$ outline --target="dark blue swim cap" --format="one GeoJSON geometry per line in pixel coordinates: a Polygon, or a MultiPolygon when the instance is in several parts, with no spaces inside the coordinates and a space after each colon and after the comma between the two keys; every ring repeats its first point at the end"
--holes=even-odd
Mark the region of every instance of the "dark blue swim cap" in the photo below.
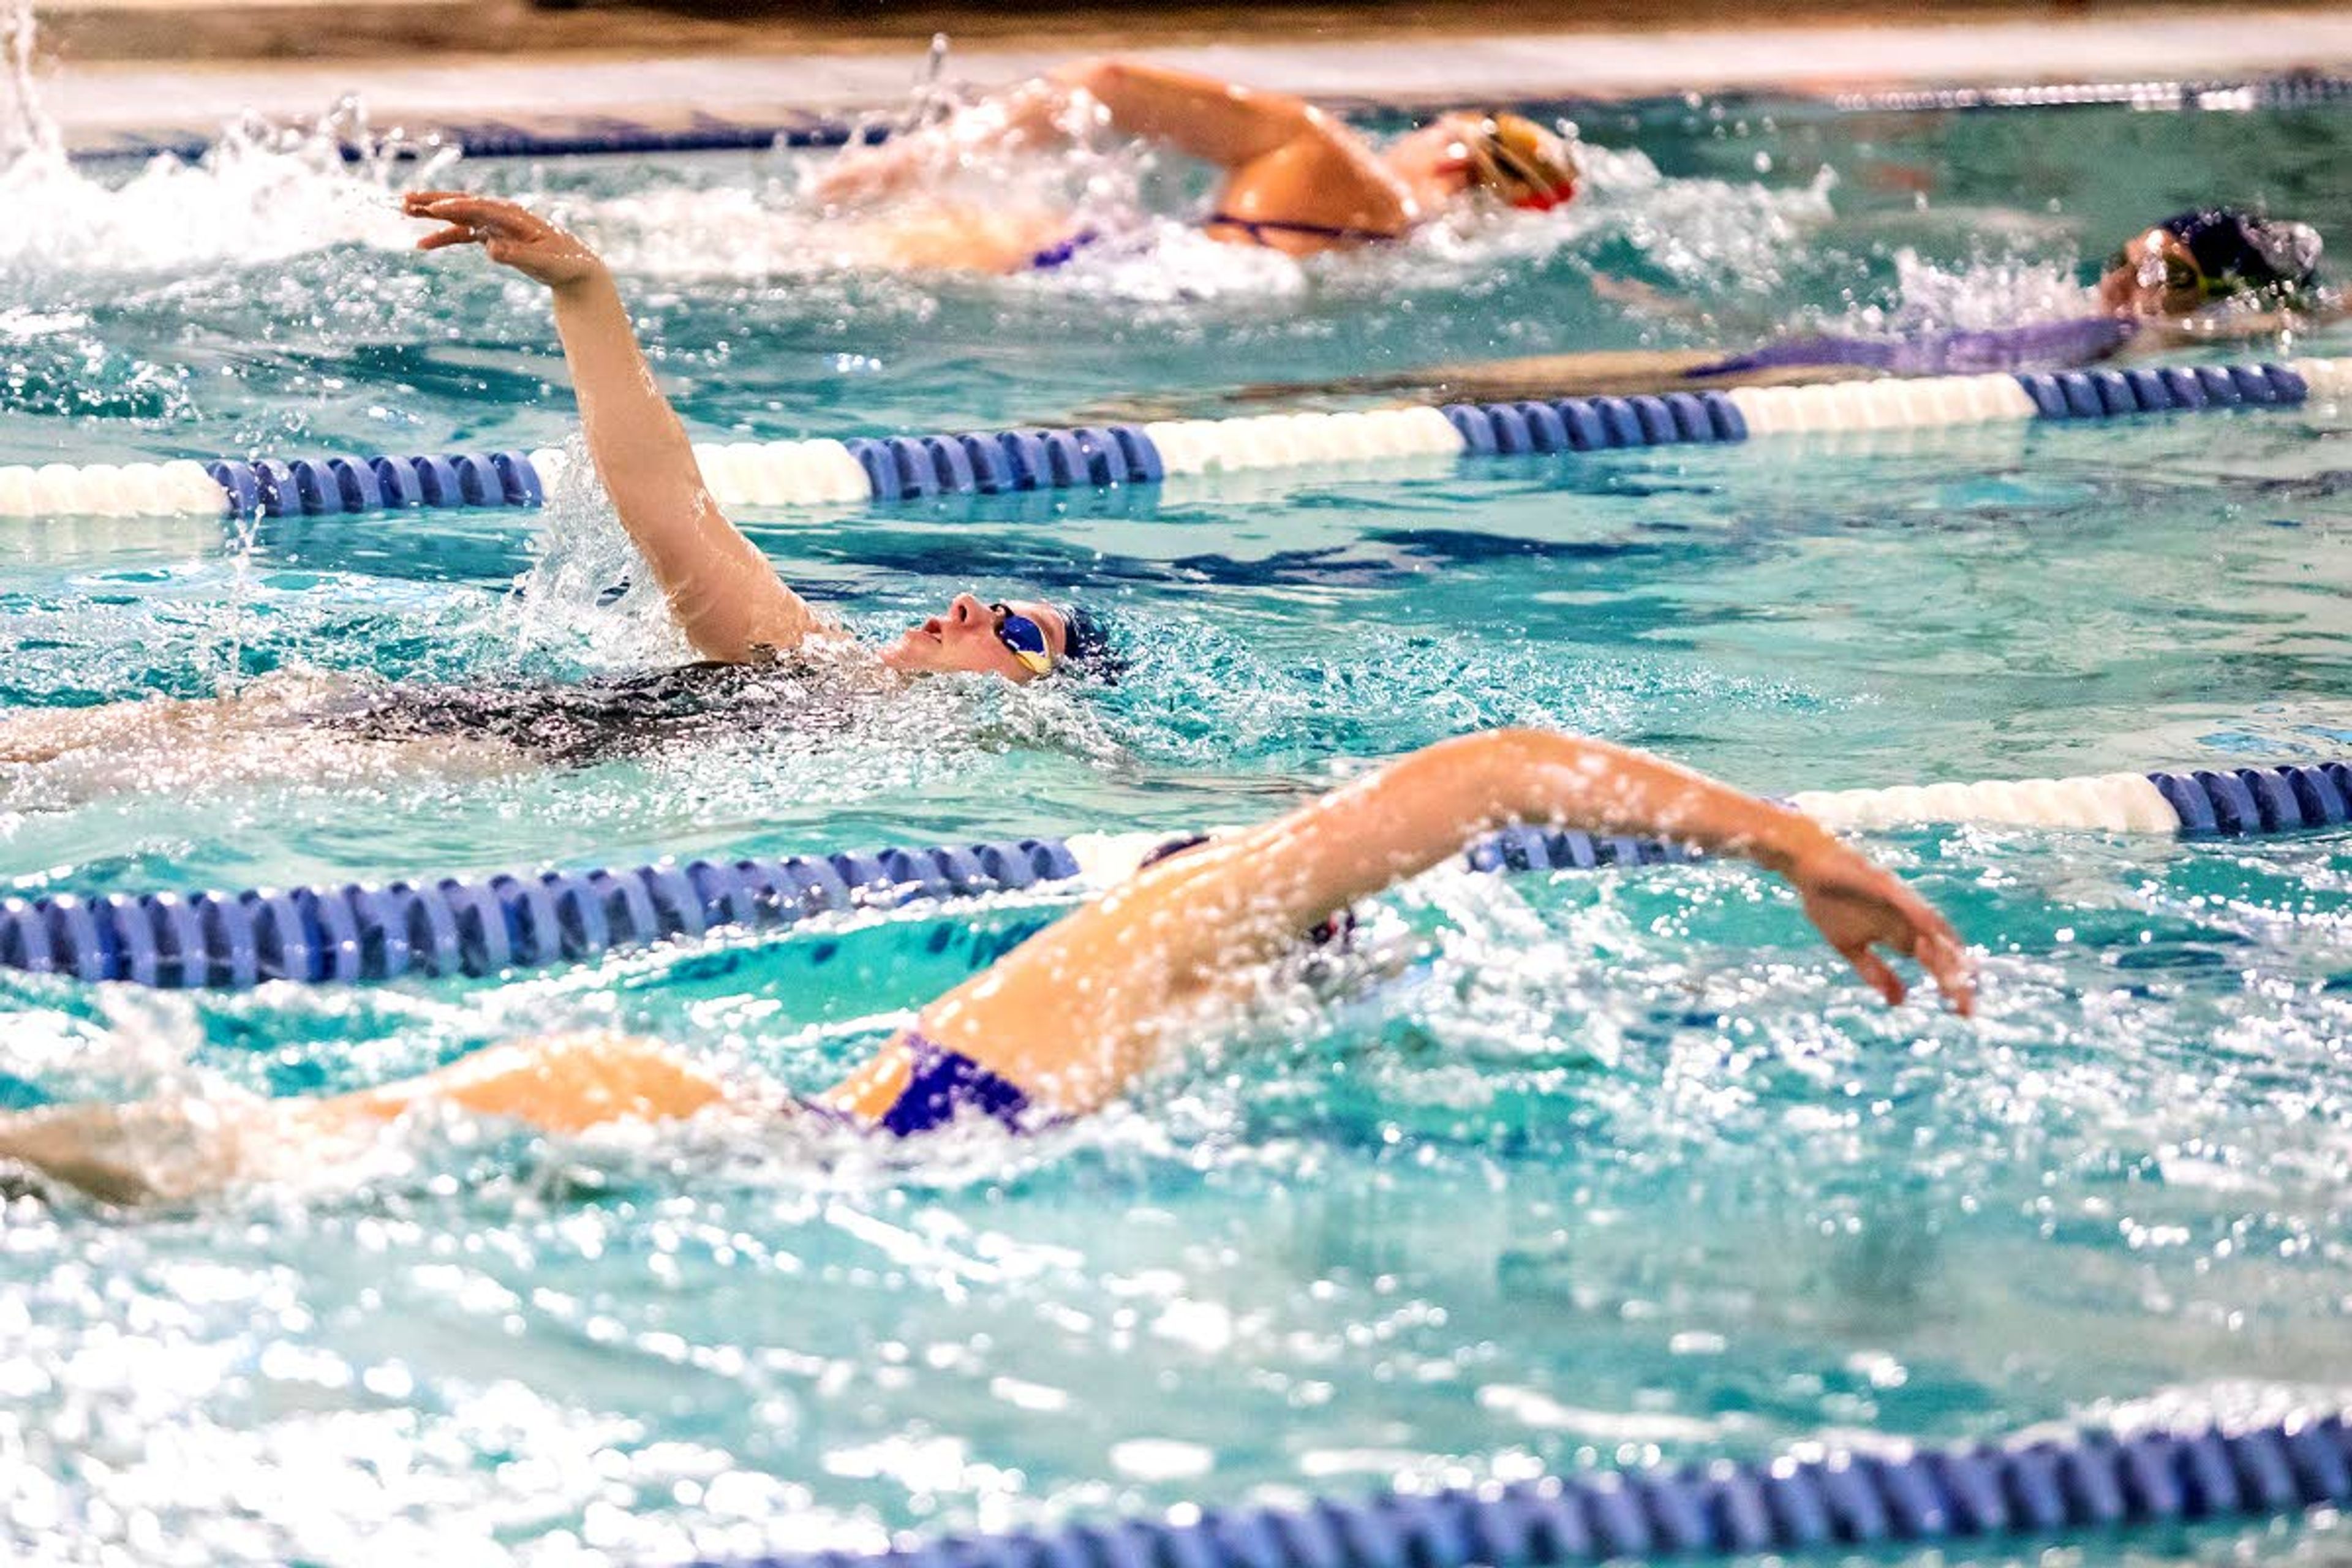
{"type": "Polygon", "coordinates": [[[2319,235],[2306,224],[2263,218],[2235,207],[2219,206],[2187,210],[2162,220],[2156,227],[2174,236],[2189,253],[2205,279],[2208,293],[2218,296],[2263,292],[2290,293],[2314,287],[2322,246],[2319,235]]]}
{"type": "Polygon", "coordinates": [[[1101,619],[1081,605],[1069,604],[1059,606],[1066,626],[1063,662],[1082,672],[1108,682],[1117,680],[1127,666],[1128,660],[1113,645],[1101,619]]]}

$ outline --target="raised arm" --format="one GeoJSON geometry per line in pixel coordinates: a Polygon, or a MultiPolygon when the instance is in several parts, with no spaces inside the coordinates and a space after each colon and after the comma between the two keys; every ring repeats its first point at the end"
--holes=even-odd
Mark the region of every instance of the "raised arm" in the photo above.
{"type": "Polygon", "coordinates": [[[1301,136],[1320,132],[1325,124],[1323,114],[1300,99],[1199,75],[1130,60],[1108,58],[1076,62],[1051,72],[1047,79],[1095,100],[1114,127],[1131,135],[1164,142],[1202,160],[1230,169],[1273,152],[1301,136]]]}
{"type": "Polygon", "coordinates": [[[924,1012],[923,1033],[1032,1089],[1060,1110],[1099,1106],[1153,1059],[1165,1025],[1228,973],[1278,953],[1315,922],[1455,854],[1477,837],[1510,822],[1541,823],[1607,833],[1654,834],[1754,860],[1792,881],[1823,936],[1890,1004],[1903,999],[1905,985],[1874,947],[1918,959],[1963,1014],[1973,1005],[1966,959],[1952,928],[1912,891],[1808,818],[1642,752],[1542,731],[1503,731],[1443,742],[1385,766],[1273,822],[1160,863],[1041,934],[924,1012]]]}
{"type": "Polygon", "coordinates": [[[1181,71],[1120,59],[1087,59],[1065,66],[975,103],[942,124],[900,133],[876,146],[846,148],[813,178],[810,189],[827,203],[866,201],[890,195],[952,169],[967,154],[998,150],[1056,146],[1084,132],[1096,114],[1127,135],[1166,142],[1193,156],[1230,170],[1285,146],[1303,135],[1329,133],[1329,124],[1320,111],[1298,99],[1181,71]]]}
{"type": "Polygon", "coordinates": [[[549,287],[592,458],[622,523],[646,559],[689,641],[705,658],[736,663],[793,647],[831,627],[780,579],[759,549],[727,519],[707,489],[686,430],[653,378],[614,281],[601,260],[580,241],[512,203],[446,192],[422,192],[404,197],[405,212],[446,226],[419,240],[420,250],[481,243],[490,258],[549,287]]]}

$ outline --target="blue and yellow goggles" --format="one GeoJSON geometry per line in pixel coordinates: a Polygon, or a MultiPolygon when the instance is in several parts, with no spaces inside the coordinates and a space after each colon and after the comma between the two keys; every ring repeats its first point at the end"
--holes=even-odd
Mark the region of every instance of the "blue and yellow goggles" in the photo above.
{"type": "Polygon", "coordinates": [[[1050,645],[1044,628],[1038,622],[1001,602],[988,606],[994,619],[994,635],[1025,668],[1036,676],[1049,673],[1055,666],[1050,645]]]}

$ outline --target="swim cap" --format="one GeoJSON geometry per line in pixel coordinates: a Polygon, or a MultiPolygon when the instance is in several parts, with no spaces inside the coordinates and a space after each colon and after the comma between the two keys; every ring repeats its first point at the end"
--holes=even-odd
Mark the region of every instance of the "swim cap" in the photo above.
{"type": "Polygon", "coordinates": [[[1469,143],[1467,170],[1475,187],[1490,190],[1511,206],[1546,212],[1570,200],[1575,195],[1580,173],[1567,141],[1524,116],[1499,111],[1484,118],[1469,143]]]}
{"type": "Polygon", "coordinates": [[[1127,667],[1128,660],[1112,645],[1103,622],[1091,612],[1075,603],[1058,606],[1065,623],[1065,641],[1062,662],[1106,681],[1115,681],[1127,667]]]}
{"type": "Polygon", "coordinates": [[[2185,210],[2163,220],[2155,227],[2176,237],[2190,254],[2203,278],[2206,294],[2218,297],[2263,292],[2291,294],[2315,286],[2323,240],[2314,228],[2302,223],[2266,219],[2230,206],[2185,210]]]}

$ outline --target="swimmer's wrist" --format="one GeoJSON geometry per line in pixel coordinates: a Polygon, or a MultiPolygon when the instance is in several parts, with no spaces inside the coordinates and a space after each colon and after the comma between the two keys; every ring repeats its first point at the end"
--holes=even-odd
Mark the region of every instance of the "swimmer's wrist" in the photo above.
{"type": "Polygon", "coordinates": [[[600,258],[589,254],[576,273],[551,285],[551,291],[559,298],[574,300],[584,300],[603,291],[617,295],[617,289],[609,269],[600,258]]]}
{"type": "Polygon", "coordinates": [[[1776,807],[1771,830],[1752,847],[1750,856],[1758,864],[1793,883],[1802,883],[1810,868],[1820,864],[1825,858],[1843,860],[1854,853],[1830,831],[1810,816],[1790,808],[1776,807]]]}

